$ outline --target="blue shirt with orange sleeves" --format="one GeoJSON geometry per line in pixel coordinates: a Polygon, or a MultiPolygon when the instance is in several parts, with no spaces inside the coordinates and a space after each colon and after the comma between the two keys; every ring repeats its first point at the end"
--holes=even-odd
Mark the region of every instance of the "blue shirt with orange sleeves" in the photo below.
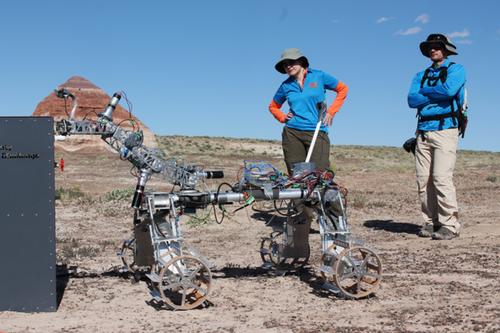
{"type": "MultiPolygon", "coordinates": [[[[302,88],[299,84],[293,77],[289,77],[281,84],[273,98],[269,108],[274,117],[281,122],[286,122],[285,126],[299,130],[303,130],[314,131],[319,120],[319,111],[317,108],[317,104],[325,101],[325,89],[337,91],[337,96],[332,105],[328,108],[327,112],[333,116],[340,108],[346,96],[348,87],[334,77],[320,70],[307,69],[302,88]],[[286,116],[279,108],[287,101],[293,116],[290,120],[286,121],[286,116]]],[[[322,125],[320,131],[328,132],[327,126],[322,125]]]]}

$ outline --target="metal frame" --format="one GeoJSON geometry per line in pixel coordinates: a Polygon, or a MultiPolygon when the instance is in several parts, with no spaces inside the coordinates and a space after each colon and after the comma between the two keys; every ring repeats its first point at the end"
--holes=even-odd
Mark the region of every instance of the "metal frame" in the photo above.
{"type": "MultiPolygon", "coordinates": [[[[173,309],[190,309],[203,303],[208,295],[211,280],[210,265],[208,260],[185,245],[179,223],[179,211],[190,211],[210,206],[238,202],[248,205],[253,201],[292,200],[301,204],[305,203],[315,210],[319,220],[323,258],[320,270],[325,279],[325,284],[335,286],[335,291],[348,298],[360,298],[373,294],[378,288],[382,276],[381,261],[374,251],[363,246],[362,242],[352,238],[347,222],[345,190],[334,182],[332,173],[315,170],[312,164],[302,163],[300,171],[290,177],[283,176],[272,165],[245,163],[245,172],[240,182],[232,187],[232,191],[221,193],[217,191],[199,191],[196,186],[206,178],[223,178],[223,171],[206,171],[195,165],[182,164],[174,158],[166,159],[160,151],[148,148],[142,144],[142,131],[127,131],[112,122],[112,114],[122,95],[115,93],[105,111],[99,115],[96,121],[63,120],[57,123],[56,132],[61,135],[98,135],[120,154],[120,158],[129,160],[138,169],[138,180],[131,206],[136,210],[134,224],[146,223],[149,231],[149,245],[130,240],[121,248],[134,252],[134,259],[139,247],[153,247],[151,265],[140,266],[126,265],[134,273],[145,273],[156,288],[158,298],[173,309]],[[176,192],[145,192],[146,183],[154,175],[159,176],[168,182],[181,188],[176,192]],[[136,244],[132,249],[127,244],[136,244]],[[356,249],[356,254],[349,249],[356,249]]],[[[288,242],[287,232],[283,232],[279,241],[276,235],[264,240],[261,254],[267,267],[283,267],[272,260],[264,260],[270,254],[281,251],[288,242]]],[[[307,261],[292,257],[286,268],[301,266],[307,261]]],[[[71,93],[60,89],[57,94],[63,98],[71,93]]],[[[124,259],[128,256],[122,251],[119,255],[124,259]]]]}

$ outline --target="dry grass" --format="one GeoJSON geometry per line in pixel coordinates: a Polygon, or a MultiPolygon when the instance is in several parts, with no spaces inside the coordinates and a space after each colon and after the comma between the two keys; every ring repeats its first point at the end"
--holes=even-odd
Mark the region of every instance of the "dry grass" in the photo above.
{"type": "MultiPolygon", "coordinates": [[[[215,162],[227,159],[244,161],[244,159],[263,160],[274,162],[283,169],[285,168],[282,162],[283,156],[281,145],[281,141],[275,140],[241,139],[237,138],[217,137],[162,136],[157,136],[160,148],[169,156],[184,158],[189,157],[189,161],[199,160],[199,155],[203,157],[203,163],[215,162]]],[[[398,147],[364,146],[346,145],[332,145],[330,158],[332,169],[339,172],[368,171],[386,170],[398,173],[413,170],[414,166],[413,156],[402,149],[398,147]]],[[[468,168],[487,168],[493,171],[500,169],[500,153],[460,150],[457,156],[457,170],[464,170],[468,168]]]]}

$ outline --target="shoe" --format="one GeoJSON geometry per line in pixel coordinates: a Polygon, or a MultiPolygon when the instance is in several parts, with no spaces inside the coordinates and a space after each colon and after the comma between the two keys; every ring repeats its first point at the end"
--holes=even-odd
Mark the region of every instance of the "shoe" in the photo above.
{"type": "Polygon", "coordinates": [[[433,225],[429,224],[422,227],[421,228],[418,233],[418,236],[421,237],[427,238],[431,237],[434,232],[436,231],[433,225]]]}
{"type": "Polygon", "coordinates": [[[439,230],[433,233],[432,234],[432,239],[437,240],[450,240],[459,236],[459,233],[455,233],[445,227],[441,227],[439,230]]]}

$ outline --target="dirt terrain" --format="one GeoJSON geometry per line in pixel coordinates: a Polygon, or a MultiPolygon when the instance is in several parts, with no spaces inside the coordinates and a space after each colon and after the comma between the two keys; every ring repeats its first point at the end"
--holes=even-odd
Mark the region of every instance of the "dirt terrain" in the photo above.
{"type": "MultiPolygon", "coordinates": [[[[153,302],[145,281],[136,282],[121,271],[121,262],[116,253],[123,240],[130,237],[133,211],[129,207],[135,179],[130,173],[131,165],[106,151],[68,153],[58,150],[55,158],[65,157],[66,170],[56,174],[57,193],[56,211],[59,307],[54,313],[32,313],[0,312],[0,332],[309,332],[499,332],[500,325],[500,153],[461,151],[458,158],[455,179],[463,229],[460,237],[450,241],[435,241],[416,237],[421,221],[417,196],[412,157],[401,149],[382,147],[333,146],[331,160],[338,182],[348,188],[348,216],[353,233],[376,251],[382,259],[384,273],[381,287],[375,296],[360,300],[347,300],[323,289],[319,273],[320,243],[317,224],[313,224],[310,239],[312,251],[309,265],[302,271],[284,275],[272,274],[262,268],[258,251],[260,240],[272,231],[266,224],[273,214],[260,214],[247,207],[219,225],[199,211],[197,217],[184,216],[182,221],[185,240],[216,265],[213,271],[213,288],[205,307],[188,311],[170,311],[153,302]]],[[[284,170],[280,142],[223,138],[158,136],[158,142],[167,155],[203,165],[208,169],[224,169],[227,182],[234,182],[244,159],[267,160],[284,170]]],[[[149,190],[169,191],[171,187],[159,179],[148,183],[149,190]]],[[[218,182],[210,181],[207,186],[215,188],[218,182]]]]}

